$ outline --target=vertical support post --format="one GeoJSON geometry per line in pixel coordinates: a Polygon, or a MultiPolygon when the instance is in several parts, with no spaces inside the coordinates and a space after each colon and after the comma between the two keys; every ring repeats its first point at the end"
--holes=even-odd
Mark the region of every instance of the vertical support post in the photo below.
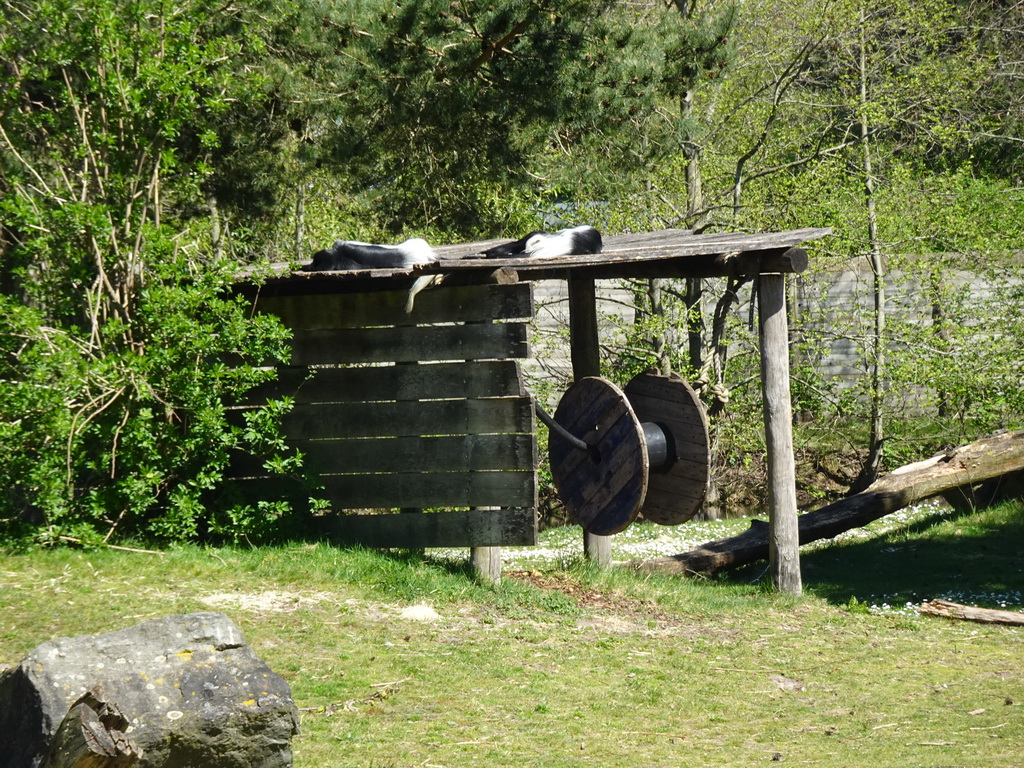
{"type": "Polygon", "coordinates": [[[483,582],[497,585],[501,582],[502,562],[502,547],[470,547],[470,561],[477,578],[483,582]]]}
{"type": "Polygon", "coordinates": [[[769,504],[769,558],[773,584],[778,591],[798,595],[803,591],[799,558],[799,543],[792,430],[785,276],[780,274],[761,274],[759,282],[761,369],[764,419],[767,449],[769,504]]]}
{"type": "Polygon", "coordinates": [[[478,579],[482,582],[497,585],[501,582],[502,560],[502,547],[470,547],[470,563],[478,579]]]}
{"type": "MultiPolygon", "coordinates": [[[[600,376],[600,358],[596,300],[596,288],[594,279],[581,277],[570,272],[568,284],[571,359],[575,381],[590,376],[600,376]]],[[[611,540],[609,536],[600,536],[584,532],[584,556],[598,566],[604,568],[611,566],[611,540]]]]}

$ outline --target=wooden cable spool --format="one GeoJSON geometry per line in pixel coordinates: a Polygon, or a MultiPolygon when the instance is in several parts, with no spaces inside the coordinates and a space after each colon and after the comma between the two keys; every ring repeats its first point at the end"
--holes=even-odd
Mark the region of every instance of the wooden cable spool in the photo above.
{"type": "Polygon", "coordinates": [[[573,522],[595,535],[610,535],[623,530],[640,515],[658,524],[675,525],[694,517],[703,502],[709,476],[709,454],[706,418],[693,390],[680,378],[644,373],[632,379],[623,391],[602,377],[587,377],[576,382],[563,396],[553,418],[558,428],[550,430],[549,455],[554,485],[573,522]],[[578,439],[574,442],[558,433],[563,430],[578,439]]]}

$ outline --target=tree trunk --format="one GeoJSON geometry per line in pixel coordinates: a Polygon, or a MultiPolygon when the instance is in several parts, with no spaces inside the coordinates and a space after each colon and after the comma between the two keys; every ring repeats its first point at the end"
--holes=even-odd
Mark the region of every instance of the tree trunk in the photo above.
{"type": "MultiPolygon", "coordinates": [[[[681,147],[686,161],[685,172],[687,205],[686,210],[686,226],[697,235],[707,226],[707,214],[704,201],[702,181],[702,147],[690,136],[691,128],[681,128],[686,125],[693,108],[693,91],[687,91],[680,101],[680,122],[682,137],[681,147]]],[[[703,364],[703,283],[701,278],[685,278],[689,361],[693,370],[700,370],[703,364]]]]}
{"type": "Polygon", "coordinates": [[[647,281],[649,304],[654,322],[654,327],[652,331],[652,347],[660,374],[667,377],[672,374],[670,326],[667,320],[662,296],[663,278],[652,278],[647,281]]]}
{"type": "Polygon", "coordinates": [[[300,179],[300,181],[296,186],[295,227],[295,259],[300,261],[305,260],[308,256],[305,246],[305,187],[306,183],[305,179],[300,179]]]}
{"type": "MultiPolygon", "coordinates": [[[[860,527],[902,508],[961,486],[976,483],[1024,469],[1024,430],[980,440],[933,458],[903,467],[878,480],[866,490],[805,514],[799,518],[799,544],[833,537],[849,529],[860,527]]],[[[634,564],[640,568],[657,572],[707,575],[766,559],[769,555],[769,525],[756,519],[747,531],[736,536],[708,543],[682,554],[651,559],[634,564]]]]}
{"type": "Polygon", "coordinates": [[[972,621],[982,623],[991,623],[1018,626],[1024,626],[1024,613],[1013,611],[987,609],[959,604],[943,600],[935,599],[918,607],[919,613],[934,616],[972,621]]]}
{"type": "Polygon", "coordinates": [[[872,271],[874,304],[873,311],[874,325],[869,345],[870,393],[870,432],[867,458],[860,474],[853,484],[853,490],[858,493],[871,485],[877,478],[881,468],[885,436],[882,410],[885,398],[885,349],[886,345],[885,328],[886,320],[885,269],[879,236],[872,149],[873,144],[869,130],[866,49],[865,12],[862,4],[859,27],[860,41],[859,69],[860,87],[860,133],[864,178],[864,187],[868,229],[869,261],[872,271]]]}
{"type": "Polygon", "coordinates": [[[215,195],[209,194],[207,197],[207,203],[210,214],[211,230],[211,243],[215,260],[219,262],[224,256],[224,247],[220,213],[217,199],[215,195]]]}
{"type": "MultiPolygon", "coordinates": [[[[945,353],[949,348],[950,332],[944,302],[944,273],[941,265],[937,264],[931,268],[929,275],[929,291],[931,306],[931,317],[936,346],[945,353]]],[[[952,413],[950,393],[944,386],[940,386],[936,392],[937,404],[937,416],[941,419],[948,419],[952,413]]]]}

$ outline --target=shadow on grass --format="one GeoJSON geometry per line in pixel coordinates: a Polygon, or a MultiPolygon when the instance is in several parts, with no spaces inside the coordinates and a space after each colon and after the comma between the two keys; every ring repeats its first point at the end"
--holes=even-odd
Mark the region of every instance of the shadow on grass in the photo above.
{"type": "MultiPolygon", "coordinates": [[[[935,598],[992,608],[1024,609],[1024,501],[1015,501],[971,513],[948,511],[869,539],[825,545],[813,551],[804,550],[801,557],[803,582],[806,590],[835,604],[849,604],[852,598],[862,603],[900,607],[907,603],[917,604],[935,598]]],[[[757,578],[766,565],[762,563],[735,573],[732,578],[757,578]]]]}

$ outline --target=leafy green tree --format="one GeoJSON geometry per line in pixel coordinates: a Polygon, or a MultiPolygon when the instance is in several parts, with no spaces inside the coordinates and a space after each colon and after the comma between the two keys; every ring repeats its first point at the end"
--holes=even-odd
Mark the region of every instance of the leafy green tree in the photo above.
{"type": "Polygon", "coordinates": [[[895,244],[886,238],[880,199],[883,187],[893,181],[887,172],[900,157],[914,158],[925,166],[934,165],[949,149],[966,143],[966,136],[956,120],[959,105],[970,98],[982,68],[973,36],[964,34],[956,7],[942,0],[913,4],[895,0],[875,3],[861,2],[836,5],[835,33],[823,50],[833,82],[837,113],[848,118],[838,125],[857,142],[850,150],[848,172],[862,187],[862,232],[859,237],[872,277],[872,321],[864,337],[864,356],[867,364],[868,456],[854,489],[868,486],[880,472],[885,443],[887,415],[893,404],[887,390],[890,382],[888,367],[893,338],[887,325],[889,312],[887,272],[895,244]]]}
{"type": "Polygon", "coordinates": [[[468,0],[409,0],[399,3],[352,4],[340,11],[331,27],[344,51],[341,98],[332,117],[314,128],[332,163],[351,180],[354,192],[373,195],[383,223],[395,232],[410,227],[433,227],[464,234],[483,232],[488,225],[486,197],[491,190],[528,181],[530,160],[549,143],[551,124],[569,117],[582,123],[601,106],[601,80],[616,64],[613,52],[625,48],[631,30],[611,31],[602,12],[605,4],[591,0],[501,0],[485,3],[468,0]]]}
{"type": "Polygon", "coordinates": [[[227,423],[225,405],[268,375],[257,364],[284,354],[284,331],[271,318],[249,319],[246,306],[227,294],[233,267],[211,261],[205,225],[195,226],[194,211],[203,201],[203,185],[216,176],[204,159],[217,157],[232,105],[263,93],[265,79],[244,66],[249,54],[231,28],[238,14],[214,3],[169,4],[153,0],[38,3],[8,0],[0,24],[0,219],[0,278],[4,307],[0,369],[0,422],[8,439],[2,448],[5,494],[0,520],[13,531],[26,524],[56,536],[158,535],[173,538],[196,537],[211,528],[203,502],[227,464],[231,449],[257,449],[273,432],[248,433],[227,423]],[[242,360],[235,366],[222,363],[230,353],[242,360]]]}

